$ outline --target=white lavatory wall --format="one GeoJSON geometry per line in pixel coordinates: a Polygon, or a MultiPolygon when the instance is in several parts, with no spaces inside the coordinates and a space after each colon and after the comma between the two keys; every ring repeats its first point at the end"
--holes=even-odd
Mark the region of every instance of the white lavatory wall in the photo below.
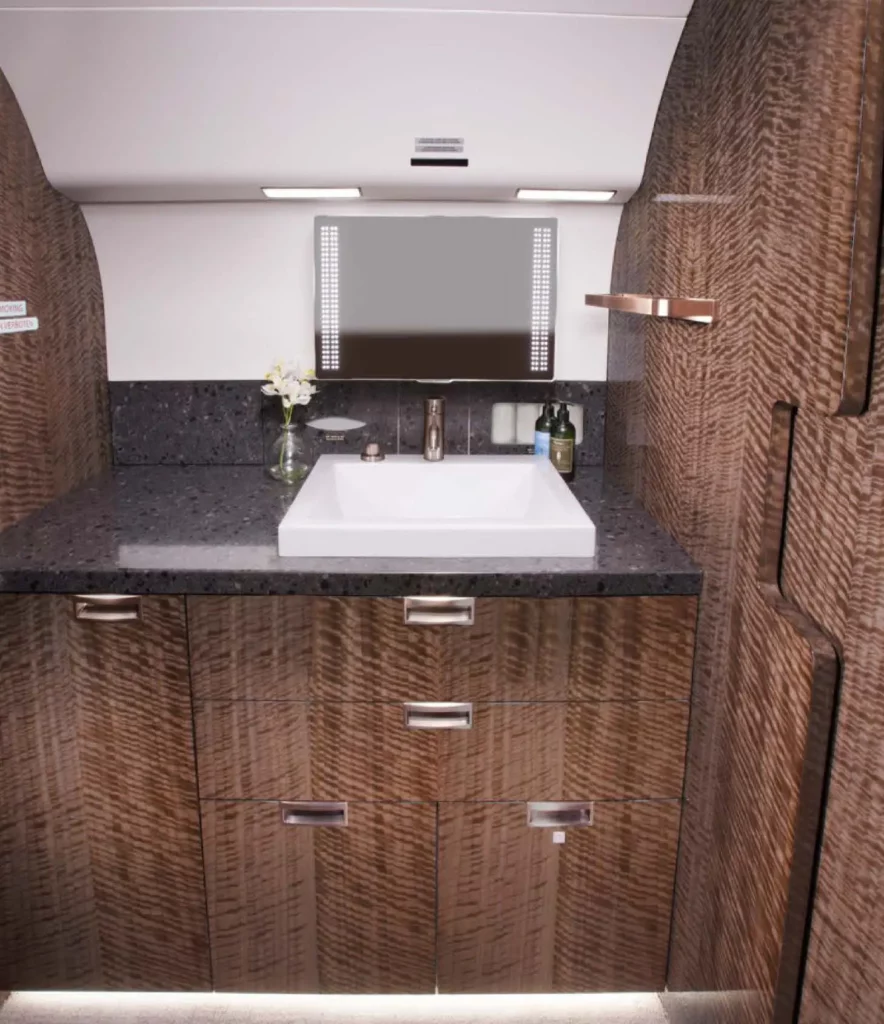
{"type": "Polygon", "coordinates": [[[257,379],[279,358],[313,367],[313,222],[315,215],[441,215],[552,216],[558,218],[559,242],[558,305],[556,328],[556,378],[564,380],[604,380],[606,376],[607,313],[584,306],[585,293],[610,291],[613,255],[622,206],[426,202],[268,203],[99,204],[83,207],[97,250],[105,298],[109,376],[111,380],[188,380],[257,379]]]}

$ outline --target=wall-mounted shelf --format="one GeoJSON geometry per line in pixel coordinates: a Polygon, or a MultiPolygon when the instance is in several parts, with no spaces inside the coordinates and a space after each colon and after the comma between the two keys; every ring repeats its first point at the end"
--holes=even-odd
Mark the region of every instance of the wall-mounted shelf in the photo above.
{"type": "Polygon", "coordinates": [[[702,298],[687,298],[663,297],[633,294],[598,294],[585,296],[585,305],[641,315],[680,319],[703,324],[710,324],[718,317],[718,305],[715,300],[702,298]]]}

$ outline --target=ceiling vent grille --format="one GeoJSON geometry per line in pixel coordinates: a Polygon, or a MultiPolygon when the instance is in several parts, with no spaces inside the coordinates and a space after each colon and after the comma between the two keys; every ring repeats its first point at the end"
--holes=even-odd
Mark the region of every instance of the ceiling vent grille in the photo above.
{"type": "Polygon", "coordinates": [[[443,137],[415,137],[415,153],[460,154],[464,152],[465,138],[443,137]]]}

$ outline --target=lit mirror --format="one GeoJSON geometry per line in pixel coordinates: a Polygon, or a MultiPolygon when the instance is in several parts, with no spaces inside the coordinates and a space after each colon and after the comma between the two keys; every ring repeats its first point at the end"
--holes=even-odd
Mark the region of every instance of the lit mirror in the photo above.
{"type": "Polygon", "coordinates": [[[508,217],[322,217],[315,220],[315,320],[317,376],[326,379],[510,380],[553,379],[554,369],[557,248],[557,220],[508,217]]]}

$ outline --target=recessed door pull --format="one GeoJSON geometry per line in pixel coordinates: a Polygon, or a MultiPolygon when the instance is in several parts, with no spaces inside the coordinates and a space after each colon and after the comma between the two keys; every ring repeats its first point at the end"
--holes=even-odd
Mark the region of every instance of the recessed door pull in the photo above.
{"type": "Polygon", "coordinates": [[[115,623],[141,620],[142,615],[141,597],[137,595],[118,595],[102,594],[100,595],[74,595],[73,600],[73,614],[76,620],[115,623]]]}
{"type": "Polygon", "coordinates": [[[530,827],[560,829],[572,827],[585,827],[593,825],[593,802],[532,802],[527,804],[527,822],[530,827]]]}
{"type": "Polygon", "coordinates": [[[469,626],[474,625],[475,609],[475,598],[465,597],[431,596],[404,597],[404,622],[409,625],[446,625],[469,626]]]}
{"type": "Polygon", "coordinates": [[[329,802],[301,801],[299,802],[285,802],[281,804],[281,812],[282,824],[290,826],[343,827],[348,826],[348,804],[344,802],[329,802]]]}
{"type": "Polygon", "coordinates": [[[472,725],[473,704],[469,703],[439,702],[411,702],[404,704],[405,728],[431,730],[447,730],[470,729],[472,725]]]}

